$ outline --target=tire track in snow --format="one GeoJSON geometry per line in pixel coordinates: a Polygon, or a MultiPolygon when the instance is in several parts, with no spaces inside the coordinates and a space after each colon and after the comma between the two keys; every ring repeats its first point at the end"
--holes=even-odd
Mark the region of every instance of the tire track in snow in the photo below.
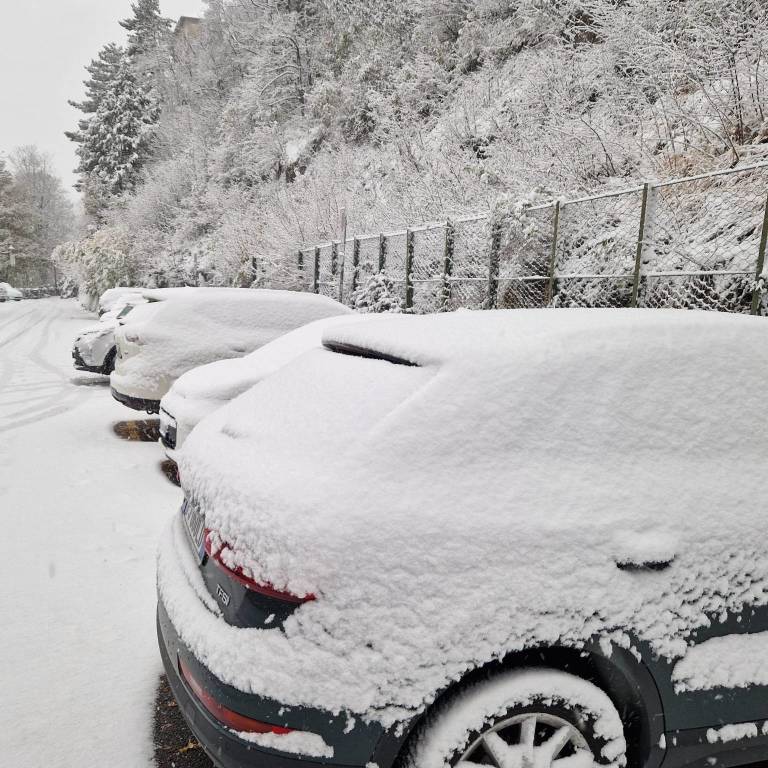
{"type": "Polygon", "coordinates": [[[73,385],[69,377],[62,370],[47,359],[61,350],[54,325],[62,314],[49,305],[38,305],[17,320],[21,320],[30,315],[38,315],[38,309],[42,309],[42,315],[13,336],[0,343],[0,347],[4,347],[0,360],[4,369],[0,378],[0,433],[5,432],[58,415],[78,405],[85,393],[73,385]],[[3,402],[2,395],[9,394],[7,386],[13,380],[14,394],[35,389],[34,395],[22,401],[3,402]],[[33,340],[31,350],[23,357],[15,355],[16,347],[14,342],[25,342],[19,346],[27,346],[27,334],[34,330],[38,336],[33,340]],[[12,409],[8,413],[7,407],[14,405],[27,406],[12,409]],[[23,360],[22,366],[17,363],[19,359],[23,360]]]}

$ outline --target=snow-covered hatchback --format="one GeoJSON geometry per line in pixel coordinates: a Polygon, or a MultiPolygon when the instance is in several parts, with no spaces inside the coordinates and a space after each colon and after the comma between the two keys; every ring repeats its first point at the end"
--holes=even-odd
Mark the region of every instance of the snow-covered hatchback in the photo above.
{"type": "Polygon", "coordinates": [[[158,562],[160,648],[173,691],[195,734],[219,766],[376,766],[380,768],[637,766],[730,765],[768,759],[768,574],[763,475],[768,453],[763,426],[768,365],[768,324],[764,319],[711,313],[628,310],[530,310],[384,318],[327,329],[323,348],[307,352],[199,424],[180,453],[186,501],[163,539],[158,562]]]}

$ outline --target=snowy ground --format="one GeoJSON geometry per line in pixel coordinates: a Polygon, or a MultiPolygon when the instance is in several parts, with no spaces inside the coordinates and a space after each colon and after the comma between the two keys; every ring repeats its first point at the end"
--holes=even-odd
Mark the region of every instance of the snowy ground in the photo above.
{"type": "Polygon", "coordinates": [[[0,518],[2,522],[3,555],[1,560],[0,629],[2,700],[0,707],[0,754],[4,765],[22,768],[99,765],[130,768],[152,765],[152,710],[160,666],[154,630],[155,552],[159,533],[180,503],[180,492],[160,473],[161,452],[157,444],[125,441],[114,433],[115,422],[144,418],[112,400],[106,378],[75,372],[70,355],[72,340],[80,328],[94,320],[70,300],[48,299],[0,304],[0,518]]]}

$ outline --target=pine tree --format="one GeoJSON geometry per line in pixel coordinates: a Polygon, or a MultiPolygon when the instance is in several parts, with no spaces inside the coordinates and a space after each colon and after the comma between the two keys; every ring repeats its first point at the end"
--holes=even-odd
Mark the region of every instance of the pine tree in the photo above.
{"type": "Polygon", "coordinates": [[[89,119],[77,152],[80,162],[78,171],[81,175],[81,184],[86,194],[86,208],[92,213],[99,213],[110,197],[133,189],[141,169],[151,151],[153,132],[159,116],[159,107],[152,90],[141,82],[125,56],[113,80],[103,94],[96,111],[89,119]]]}
{"type": "Polygon", "coordinates": [[[161,16],[159,4],[159,0],[138,0],[132,4],[133,17],[118,22],[128,33],[128,38],[126,50],[128,57],[135,62],[147,57],[154,62],[157,53],[166,47],[171,27],[171,20],[161,16]]]}
{"type": "Polygon", "coordinates": [[[84,81],[86,91],[86,98],[80,102],[69,100],[69,104],[86,114],[91,114],[95,112],[101,100],[103,94],[113,80],[122,61],[124,53],[122,49],[113,43],[104,46],[90,64],[85,67],[91,78],[84,81]]]}
{"type": "MultiPolygon", "coordinates": [[[[122,48],[111,43],[102,48],[97,55],[85,69],[90,74],[90,78],[84,81],[86,95],[83,101],[77,102],[70,100],[69,104],[84,113],[86,117],[78,121],[78,128],[74,131],[65,131],[65,136],[77,144],[82,145],[88,132],[89,116],[94,114],[98,109],[105,94],[112,86],[124,61],[125,54],[122,48]]],[[[87,171],[81,159],[76,171],[81,177],[74,186],[79,191],[83,191],[87,171]]]]}

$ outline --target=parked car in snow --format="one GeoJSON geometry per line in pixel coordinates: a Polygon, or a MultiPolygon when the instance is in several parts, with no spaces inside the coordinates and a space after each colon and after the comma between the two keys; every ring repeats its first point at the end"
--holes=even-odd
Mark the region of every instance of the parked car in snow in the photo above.
{"type": "Polygon", "coordinates": [[[134,409],[158,414],[161,399],[180,376],[195,367],[218,360],[244,356],[287,332],[314,320],[346,313],[351,311],[342,304],[324,296],[293,291],[265,290],[234,288],[197,288],[176,296],[170,301],[139,307],[132,312],[128,322],[116,331],[117,363],[111,378],[112,394],[117,400],[134,409]]]}
{"type": "Polygon", "coordinates": [[[768,547],[765,540],[764,480],[768,443],[755,417],[764,411],[768,326],[763,318],[701,312],[561,309],[376,317],[365,323],[335,325],[324,333],[324,345],[295,359],[197,425],[179,456],[185,502],[162,539],[158,561],[158,640],[169,682],[191,729],[218,766],[376,766],[380,768],[644,766],[727,765],[768,759],[768,547]]]}
{"type": "Polygon", "coordinates": [[[100,295],[97,308],[99,316],[106,314],[124,305],[124,301],[125,297],[138,293],[142,293],[146,289],[139,287],[132,287],[121,286],[108,289],[100,295]]]}
{"type": "Polygon", "coordinates": [[[242,358],[219,360],[193,369],[182,375],[160,401],[160,438],[169,459],[176,461],[176,451],[180,450],[189,433],[201,420],[273,373],[291,360],[309,350],[322,347],[322,335],[325,329],[341,322],[347,323],[365,320],[370,315],[356,314],[348,313],[315,321],[289,332],[242,358]]]}
{"type": "Polygon", "coordinates": [[[74,341],[72,353],[74,367],[78,370],[107,375],[113,371],[116,357],[115,330],[117,326],[121,324],[133,308],[139,304],[147,303],[147,299],[139,292],[121,294],[119,300],[109,305],[114,308],[103,313],[97,323],[81,331],[74,341]]]}
{"type": "Polygon", "coordinates": [[[0,301],[20,301],[24,297],[22,292],[6,282],[0,282],[0,301]]]}

